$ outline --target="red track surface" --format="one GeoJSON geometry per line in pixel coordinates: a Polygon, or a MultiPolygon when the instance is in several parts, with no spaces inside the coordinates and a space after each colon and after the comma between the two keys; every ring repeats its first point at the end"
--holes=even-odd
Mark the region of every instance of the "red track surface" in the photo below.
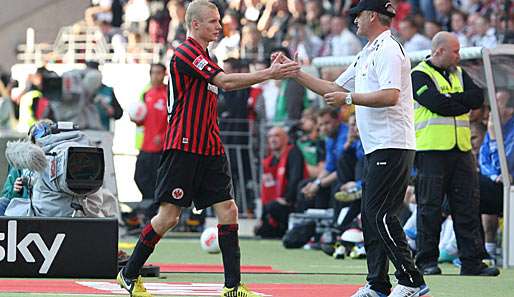
{"type": "MultiPolygon", "coordinates": [[[[204,272],[209,273],[223,273],[223,265],[219,264],[180,264],[158,263],[150,263],[150,265],[159,266],[160,268],[160,272],[195,272],[200,273],[204,272]]],[[[273,269],[272,266],[250,265],[241,265],[241,273],[289,273],[286,271],[273,269]]]]}
{"type": "MultiPolygon", "coordinates": [[[[0,280],[0,292],[54,293],[65,294],[67,293],[84,294],[126,294],[112,281],[84,281],[43,279],[45,280],[8,279],[10,280],[0,280]]],[[[251,284],[250,287],[255,291],[265,296],[282,297],[301,297],[336,296],[340,297],[349,296],[360,286],[356,285],[322,285],[290,284],[251,284]]],[[[218,296],[221,286],[217,284],[189,283],[159,283],[149,282],[145,285],[151,293],[157,296],[161,295],[172,296],[218,296]]]]}

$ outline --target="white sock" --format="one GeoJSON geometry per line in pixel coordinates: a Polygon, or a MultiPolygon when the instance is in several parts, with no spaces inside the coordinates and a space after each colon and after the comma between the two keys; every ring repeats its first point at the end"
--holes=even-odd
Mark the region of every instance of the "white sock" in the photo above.
{"type": "Polygon", "coordinates": [[[490,256],[494,258],[496,255],[496,243],[492,242],[486,242],[485,244],[485,248],[487,252],[490,256]]]}

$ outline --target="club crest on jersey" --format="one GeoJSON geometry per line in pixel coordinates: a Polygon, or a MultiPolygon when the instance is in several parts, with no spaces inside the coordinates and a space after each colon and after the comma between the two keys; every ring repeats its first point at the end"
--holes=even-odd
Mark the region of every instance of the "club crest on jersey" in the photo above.
{"type": "Polygon", "coordinates": [[[172,197],[177,200],[182,199],[184,195],[184,191],[180,188],[176,188],[172,190],[172,197]]]}
{"type": "Polygon", "coordinates": [[[193,65],[200,70],[204,70],[203,69],[208,63],[208,62],[204,57],[200,55],[193,61],[193,65]]]}

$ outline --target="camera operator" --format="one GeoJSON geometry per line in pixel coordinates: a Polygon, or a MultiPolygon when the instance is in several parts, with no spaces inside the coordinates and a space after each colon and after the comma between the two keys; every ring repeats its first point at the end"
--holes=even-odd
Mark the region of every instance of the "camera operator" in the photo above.
{"type": "MultiPolygon", "coordinates": [[[[33,191],[31,199],[21,198],[12,198],[5,211],[5,216],[26,216],[61,217],[68,217],[74,215],[75,209],[72,204],[80,205],[83,211],[84,216],[91,217],[104,217],[105,213],[102,210],[102,193],[100,189],[86,195],[79,195],[63,189],[60,179],[63,178],[63,167],[75,166],[78,164],[62,164],[63,160],[58,160],[60,153],[71,147],[90,147],[89,141],[85,134],[77,130],[71,130],[61,131],[49,120],[43,120],[35,123],[29,130],[29,135],[31,142],[39,146],[48,157],[49,163],[35,180],[33,184],[33,191]]],[[[13,183],[13,188],[19,189],[19,181],[13,183]]],[[[30,153],[27,153],[25,158],[30,158],[30,153]]],[[[31,147],[24,146],[28,149],[31,147]]]]}

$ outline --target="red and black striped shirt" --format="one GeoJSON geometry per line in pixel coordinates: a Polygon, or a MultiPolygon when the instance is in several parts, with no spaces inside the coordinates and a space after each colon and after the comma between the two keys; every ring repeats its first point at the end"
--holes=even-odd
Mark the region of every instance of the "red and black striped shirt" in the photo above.
{"type": "Polygon", "coordinates": [[[169,70],[168,99],[167,103],[168,113],[168,125],[164,149],[175,149],[203,155],[224,155],[224,150],[220,135],[220,130],[218,124],[217,102],[218,96],[218,88],[210,82],[222,69],[211,60],[206,49],[190,37],[177,47],[171,60],[169,70]]]}

